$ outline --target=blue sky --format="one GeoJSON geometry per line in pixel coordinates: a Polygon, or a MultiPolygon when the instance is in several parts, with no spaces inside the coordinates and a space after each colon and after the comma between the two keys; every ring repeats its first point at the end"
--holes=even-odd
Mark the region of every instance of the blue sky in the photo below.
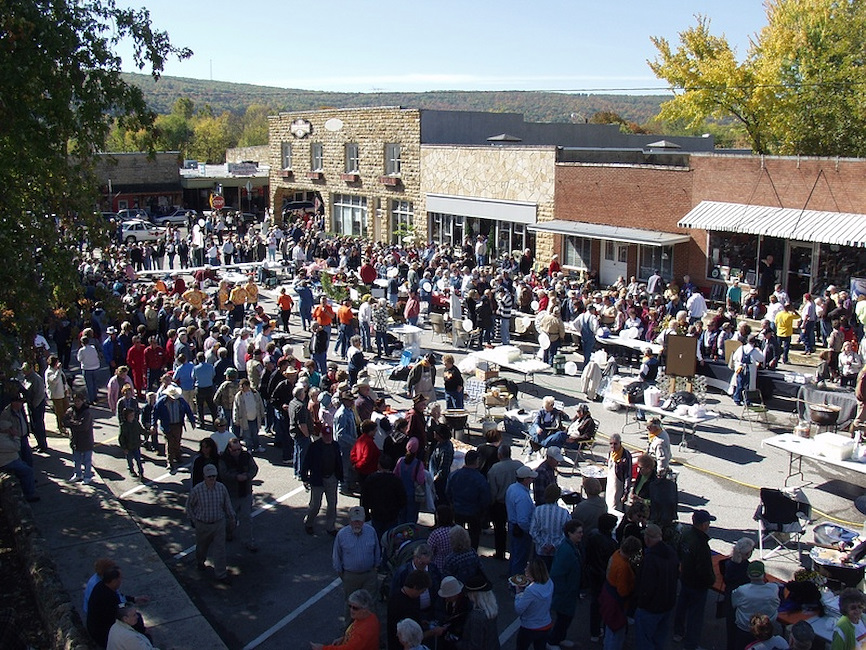
{"type": "MultiPolygon", "coordinates": [[[[741,57],[746,53],[750,38],[766,24],[765,8],[759,0],[663,0],[632,2],[572,0],[521,2],[514,0],[320,0],[302,3],[295,0],[252,0],[245,3],[234,0],[146,0],[155,26],[168,32],[174,44],[191,48],[195,56],[184,62],[169,61],[165,75],[296,88],[353,92],[451,90],[559,90],[581,92],[624,90],[643,94],[664,89],[664,83],[655,78],[645,62],[656,54],[649,36],[663,36],[676,43],[678,33],[694,24],[696,13],[709,16],[713,33],[726,35],[741,57]]],[[[126,70],[134,71],[130,56],[121,50],[126,70]]]]}

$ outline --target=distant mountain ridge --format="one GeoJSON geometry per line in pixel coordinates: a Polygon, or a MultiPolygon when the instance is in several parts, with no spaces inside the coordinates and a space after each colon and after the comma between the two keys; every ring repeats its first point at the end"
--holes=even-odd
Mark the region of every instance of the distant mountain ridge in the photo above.
{"type": "Polygon", "coordinates": [[[660,95],[632,95],[576,94],[530,91],[461,91],[345,93],[294,89],[166,76],[156,82],[148,75],[124,73],[125,80],[142,88],[151,108],[161,114],[170,113],[173,103],[181,97],[189,97],[198,108],[208,103],[217,114],[227,111],[241,115],[250,104],[263,104],[277,111],[295,111],[353,107],[400,106],[425,109],[506,112],[522,113],[527,121],[544,122],[585,121],[601,110],[613,112],[630,122],[644,125],[657,115],[661,103],[671,97],[660,95]]]}

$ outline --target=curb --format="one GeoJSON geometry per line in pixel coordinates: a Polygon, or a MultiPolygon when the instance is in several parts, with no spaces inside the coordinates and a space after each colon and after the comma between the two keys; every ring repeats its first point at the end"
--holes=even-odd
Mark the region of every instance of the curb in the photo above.
{"type": "Polygon", "coordinates": [[[32,509],[24,499],[17,479],[11,476],[1,476],[0,481],[0,507],[14,536],[16,548],[21,558],[40,611],[42,624],[52,640],[52,650],[92,650],[94,647],[80,617],[63,585],[47,544],[34,520],[32,509]]]}

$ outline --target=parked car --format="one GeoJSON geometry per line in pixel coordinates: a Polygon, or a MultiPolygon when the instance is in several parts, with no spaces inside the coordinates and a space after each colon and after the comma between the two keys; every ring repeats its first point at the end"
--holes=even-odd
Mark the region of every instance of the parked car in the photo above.
{"type": "Polygon", "coordinates": [[[118,221],[119,217],[116,212],[108,211],[101,211],[101,217],[106,221],[118,221]]]}
{"type": "Polygon", "coordinates": [[[178,209],[169,214],[157,216],[152,219],[154,223],[162,226],[171,224],[172,225],[187,225],[188,221],[188,215],[190,212],[197,214],[195,210],[182,209],[178,209]]]}
{"type": "Polygon", "coordinates": [[[157,226],[147,221],[139,219],[134,219],[122,222],[122,240],[127,243],[152,241],[156,241],[165,235],[166,229],[161,226],[157,226]]]}
{"type": "Polygon", "coordinates": [[[124,222],[133,219],[137,219],[145,221],[149,221],[149,214],[143,209],[139,208],[137,209],[122,209],[117,212],[117,218],[124,222]]]}

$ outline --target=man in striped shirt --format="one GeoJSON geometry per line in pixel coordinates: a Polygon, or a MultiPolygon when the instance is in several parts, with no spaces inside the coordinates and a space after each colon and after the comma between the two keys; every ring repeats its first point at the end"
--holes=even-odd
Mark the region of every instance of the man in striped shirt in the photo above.
{"type": "Polygon", "coordinates": [[[217,579],[224,584],[231,583],[226,568],[226,530],[233,531],[235,526],[235,514],[228,491],[222,483],[217,482],[217,468],[212,464],[206,464],[203,469],[204,481],[198,484],[191,490],[185,512],[195,528],[196,538],[196,557],[198,570],[205,570],[205,561],[209,550],[212,551],[212,563],[217,579]]]}
{"type": "Polygon", "coordinates": [[[514,308],[514,298],[512,292],[504,284],[498,291],[497,295],[498,305],[497,313],[500,319],[500,323],[501,341],[502,345],[508,345],[510,342],[510,325],[513,306],[514,308]]]}

